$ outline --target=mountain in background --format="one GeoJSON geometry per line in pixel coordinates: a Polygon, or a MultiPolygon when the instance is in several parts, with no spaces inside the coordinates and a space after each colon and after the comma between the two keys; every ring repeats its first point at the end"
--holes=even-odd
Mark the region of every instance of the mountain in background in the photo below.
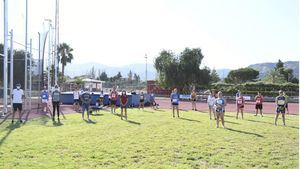
{"type": "MultiPolygon", "coordinates": [[[[105,71],[109,77],[114,76],[120,71],[123,77],[128,77],[127,73],[128,74],[130,70],[134,73],[138,74],[141,78],[141,80],[145,81],[145,64],[133,64],[116,67],[114,67],[102,64],[96,63],[87,63],[83,64],[71,64],[66,66],[65,70],[65,74],[73,78],[73,77],[82,75],[86,74],[94,67],[96,71],[96,76],[98,70],[103,71],[105,71]]],[[[275,67],[277,62],[273,62],[275,63],[261,63],[249,65],[248,67],[252,68],[259,71],[260,73],[258,78],[262,79],[266,76],[269,71],[275,67]]],[[[284,64],[285,68],[289,68],[293,70],[294,74],[294,76],[299,78],[299,61],[286,61],[288,62],[284,62],[284,64]]],[[[155,69],[153,64],[148,64],[148,75],[147,79],[150,80],[155,80],[156,78],[156,69],[155,69]]],[[[217,72],[220,78],[223,79],[227,76],[231,69],[216,69],[217,72]]]]}
{"type": "MultiPolygon", "coordinates": [[[[258,71],[259,71],[259,79],[263,79],[267,75],[270,70],[274,69],[274,66],[275,68],[277,62],[275,63],[262,63],[249,65],[248,67],[252,68],[258,71]]],[[[295,77],[299,78],[299,61],[286,61],[288,62],[284,62],[284,67],[288,69],[292,69],[295,77]]]]}
{"type": "MultiPolygon", "coordinates": [[[[86,74],[94,67],[97,76],[98,72],[99,69],[101,73],[102,72],[105,71],[109,77],[117,75],[118,72],[121,72],[122,77],[128,77],[128,74],[130,70],[134,73],[138,74],[143,82],[145,80],[145,76],[146,68],[145,64],[133,64],[116,67],[106,65],[97,63],[86,63],[84,64],[71,64],[66,66],[65,70],[65,74],[73,78],[73,77],[82,75],[86,74]]],[[[147,79],[150,80],[155,80],[156,78],[156,69],[155,69],[153,64],[148,64],[147,67],[147,79]]]]}

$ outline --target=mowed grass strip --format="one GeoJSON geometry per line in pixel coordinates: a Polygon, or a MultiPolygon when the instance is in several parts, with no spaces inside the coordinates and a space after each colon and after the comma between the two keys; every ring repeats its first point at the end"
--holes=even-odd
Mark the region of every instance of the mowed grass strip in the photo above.
{"type": "Polygon", "coordinates": [[[235,113],[226,113],[225,121],[226,129],[216,128],[214,119],[210,121],[207,113],[188,111],[181,111],[181,118],[172,118],[171,110],[159,110],[145,109],[145,111],[134,109],[128,109],[128,121],[122,121],[119,116],[106,111],[101,111],[91,117],[92,122],[83,121],[80,114],[68,114],[65,119],[60,120],[62,124],[54,123],[47,117],[30,120],[25,124],[10,124],[9,120],[0,125],[0,169],[13,168],[19,169],[26,168],[73,168],[83,169],[98,168],[151,168],[155,169],[176,168],[276,168],[298,168],[298,149],[299,139],[298,116],[288,115],[286,120],[287,126],[283,128],[281,118],[278,122],[279,126],[274,126],[274,115],[266,115],[262,117],[256,117],[251,114],[244,114],[244,120],[235,120],[235,113]]]}

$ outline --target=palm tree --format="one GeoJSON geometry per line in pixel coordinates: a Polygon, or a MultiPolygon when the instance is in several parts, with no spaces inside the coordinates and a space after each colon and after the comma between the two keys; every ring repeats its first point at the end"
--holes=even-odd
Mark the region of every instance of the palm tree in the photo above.
{"type": "Polygon", "coordinates": [[[73,56],[72,52],[73,50],[68,44],[64,43],[63,43],[58,46],[58,52],[62,66],[62,78],[61,78],[63,82],[64,76],[64,69],[67,64],[67,63],[71,63],[72,59],[73,61],[73,56]]]}

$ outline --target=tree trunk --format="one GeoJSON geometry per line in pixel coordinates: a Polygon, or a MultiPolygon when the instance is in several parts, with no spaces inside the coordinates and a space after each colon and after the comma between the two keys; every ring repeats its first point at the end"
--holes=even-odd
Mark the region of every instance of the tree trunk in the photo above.
{"type": "Polygon", "coordinates": [[[64,78],[64,69],[65,67],[63,63],[62,65],[62,77],[61,82],[63,82],[64,78]]]}

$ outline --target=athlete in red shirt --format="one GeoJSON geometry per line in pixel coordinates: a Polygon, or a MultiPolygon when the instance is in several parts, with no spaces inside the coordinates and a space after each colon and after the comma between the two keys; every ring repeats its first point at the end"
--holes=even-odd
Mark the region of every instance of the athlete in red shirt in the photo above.
{"type": "Polygon", "coordinates": [[[239,112],[241,112],[242,118],[243,120],[243,113],[245,101],[243,96],[241,92],[239,95],[240,96],[236,98],[237,110],[236,120],[237,119],[238,119],[239,112]]]}
{"type": "Polygon", "coordinates": [[[118,92],[117,92],[115,87],[113,87],[113,91],[110,93],[111,107],[111,113],[117,113],[115,112],[116,110],[116,104],[118,97],[118,92]]]}
{"type": "Polygon", "coordinates": [[[258,112],[258,108],[260,111],[261,117],[263,117],[262,111],[263,107],[263,103],[264,99],[260,92],[257,93],[259,94],[255,96],[255,100],[256,104],[255,106],[256,112],[255,116],[257,116],[258,112]]]}

